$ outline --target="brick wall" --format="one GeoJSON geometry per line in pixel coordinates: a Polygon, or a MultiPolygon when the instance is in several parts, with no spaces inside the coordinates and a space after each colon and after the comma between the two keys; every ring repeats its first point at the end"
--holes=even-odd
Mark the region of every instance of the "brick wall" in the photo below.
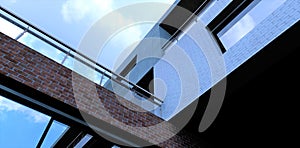
{"type": "Polygon", "coordinates": [[[151,143],[159,143],[161,138],[172,138],[164,142],[159,144],[159,146],[166,147],[184,147],[191,143],[192,138],[188,138],[188,136],[173,135],[176,128],[167,122],[165,122],[160,118],[148,112],[142,111],[139,107],[108,90],[98,85],[63,66],[16,41],[1,33],[0,34],[0,74],[13,79],[39,91],[51,97],[51,98],[59,100],[69,105],[97,118],[137,136],[151,143]]]}

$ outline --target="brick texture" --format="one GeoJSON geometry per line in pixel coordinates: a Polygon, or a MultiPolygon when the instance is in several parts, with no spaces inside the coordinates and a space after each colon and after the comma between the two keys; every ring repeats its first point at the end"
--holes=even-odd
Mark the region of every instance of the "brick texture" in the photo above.
{"type": "Polygon", "coordinates": [[[177,128],[151,113],[145,111],[141,112],[141,108],[106,89],[98,85],[76,73],[67,68],[44,56],[5,35],[0,32],[0,74],[7,76],[41,92],[65,103],[86,113],[137,136],[144,139],[149,142],[157,144],[162,147],[190,147],[192,143],[192,138],[188,136],[180,134],[175,135],[173,134],[176,129],[177,128]],[[161,138],[166,139],[161,144],[161,138]]]}

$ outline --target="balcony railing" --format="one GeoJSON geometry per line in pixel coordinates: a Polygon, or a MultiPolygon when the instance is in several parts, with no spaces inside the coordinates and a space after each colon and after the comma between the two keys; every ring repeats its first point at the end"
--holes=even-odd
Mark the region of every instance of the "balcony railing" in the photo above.
{"type": "Polygon", "coordinates": [[[135,84],[129,81],[123,77],[115,73],[109,69],[103,66],[81,53],[64,43],[31,24],[25,20],[17,16],[13,13],[0,6],[0,17],[22,30],[24,31],[19,34],[15,39],[37,51],[51,59],[72,70],[100,85],[110,90],[113,89],[106,85],[112,82],[122,87],[131,92],[140,96],[156,105],[160,106],[164,101],[155,96],[150,92],[135,84]],[[28,38],[33,38],[42,42],[39,42],[44,46],[48,47],[47,50],[38,50],[33,47],[21,39],[26,34],[28,38]],[[92,78],[86,74],[86,71],[78,70],[78,67],[84,67],[94,72],[96,77],[92,78]],[[75,60],[76,63],[82,66],[74,66],[75,60]],[[50,55],[57,54],[54,56],[50,55]]]}

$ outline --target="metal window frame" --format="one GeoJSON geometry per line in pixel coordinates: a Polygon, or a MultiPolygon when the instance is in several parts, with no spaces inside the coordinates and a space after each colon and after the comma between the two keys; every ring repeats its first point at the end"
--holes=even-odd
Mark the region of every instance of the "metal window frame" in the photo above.
{"type": "Polygon", "coordinates": [[[207,26],[207,27],[211,32],[214,38],[218,44],[222,53],[224,53],[227,51],[220,39],[218,35],[221,32],[226,30],[223,29],[229,30],[231,26],[237,22],[248,12],[258,4],[261,0],[244,0],[240,1],[236,0],[234,0],[222,10],[207,26]]]}

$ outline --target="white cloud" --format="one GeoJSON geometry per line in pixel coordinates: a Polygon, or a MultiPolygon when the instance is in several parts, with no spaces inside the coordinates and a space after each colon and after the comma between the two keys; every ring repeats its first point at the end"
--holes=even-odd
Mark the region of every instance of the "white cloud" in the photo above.
{"type": "MultiPolygon", "coordinates": [[[[104,58],[104,60],[101,60],[101,64],[105,65],[107,67],[111,68],[113,64],[114,59],[119,55],[121,51],[133,43],[141,39],[144,31],[139,25],[129,26],[137,22],[130,17],[132,17],[118,11],[114,11],[114,13],[110,13],[110,17],[102,18],[101,22],[97,26],[99,26],[102,31],[100,36],[110,36],[111,38],[105,46],[101,54],[104,58]],[[122,29],[117,31],[115,33],[116,29],[122,29]],[[121,25],[125,28],[120,28],[121,25]],[[115,48],[110,48],[113,46],[115,48]]],[[[90,21],[95,22],[94,25],[99,23],[100,18],[107,14],[115,8],[113,7],[119,7],[114,5],[113,0],[104,0],[106,1],[98,0],[92,0],[87,3],[82,7],[89,7],[88,10],[77,7],[78,3],[84,2],[81,0],[77,0],[75,2],[68,0],[63,6],[61,11],[63,15],[66,22],[77,22],[82,20],[88,18],[87,21],[90,21]],[[81,14],[76,16],[76,15],[71,13],[73,11],[77,11],[81,14]]],[[[95,48],[91,48],[92,52],[88,52],[89,48],[85,47],[82,52],[86,54],[87,56],[92,57],[95,55],[94,52],[95,48]]],[[[90,22],[88,22],[88,24],[93,24],[90,22]]],[[[98,60],[93,58],[91,59],[98,60]]]]}
{"type": "Polygon", "coordinates": [[[102,15],[112,10],[113,5],[112,0],[88,0],[90,1],[82,0],[67,0],[62,6],[61,12],[63,17],[65,21],[69,23],[78,22],[85,18],[90,18],[99,17],[99,15],[102,15]]]}
{"type": "Polygon", "coordinates": [[[78,22],[85,18],[92,18],[92,19],[101,17],[118,7],[120,7],[132,4],[146,2],[156,2],[170,4],[174,3],[175,0],[146,0],[142,1],[138,0],[122,1],[117,2],[119,3],[115,3],[115,0],[67,0],[62,6],[61,12],[63,17],[65,21],[69,23],[78,22]]]}
{"type": "MultiPolygon", "coordinates": [[[[141,40],[154,24],[148,25],[148,28],[144,27],[140,27],[141,22],[145,22],[150,21],[156,22],[167,9],[168,3],[174,2],[174,0],[135,0],[127,1],[105,0],[93,0],[89,1],[79,0],[67,0],[63,5],[61,11],[63,17],[65,21],[74,25],[79,22],[83,22],[92,28],[94,27],[101,31],[97,34],[97,31],[93,31],[92,35],[96,34],[99,39],[99,42],[91,43],[87,45],[84,44],[81,52],[92,59],[98,61],[103,65],[111,69],[114,65],[115,62],[120,55],[125,53],[129,54],[134,48],[133,44],[141,40]],[[125,11],[130,8],[126,6],[144,2],[148,2],[165,3],[165,5],[158,5],[162,7],[156,7],[155,9],[147,7],[148,5],[136,7],[130,7],[131,11],[125,11]],[[98,52],[94,50],[97,49],[102,50],[98,52]],[[96,25],[100,20],[101,22],[100,24],[96,25]],[[144,10],[148,10],[146,14],[144,10]],[[125,48],[127,52],[121,52],[124,51],[125,48]],[[150,15],[145,17],[145,14],[150,15]],[[106,37],[110,38],[108,41],[106,37]],[[108,17],[103,17],[106,15],[108,17]],[[146,20],[142,20],[145,18],[146,20]],[[92,26],[94,25],[98,27],[92,26]],[[125,9],[118,9],[123,8],[125,9]],[[129,48],[127,47],[132,46],[129,48]]],[[[123,59],[127,56],[126,55],[122,55],[123,59]]],[[[90,30],[88,27],[87,29],[88,33],[90,30]]],[[[89,42],[94,41],[89,39],[89,42]]],[[[96,36],[93,36],[94,40],[96,36]]]]}
{"type": "Polygon", "coordinates": [[[0,114],[4,114],[5,112],[9,112],[13,111],[18,112],[24,114],[29,121],[33,121],[35,123],[44,123],[49,121],[50,117],[43,114],[34,110],[17,103],[5,98],[1,96],[0,97],[0,114]]]}
{"type": "Polygon", "coordinates": [[[14,4],[18,1],[16,0],[7,0],[9,3],[14,4]]]}

